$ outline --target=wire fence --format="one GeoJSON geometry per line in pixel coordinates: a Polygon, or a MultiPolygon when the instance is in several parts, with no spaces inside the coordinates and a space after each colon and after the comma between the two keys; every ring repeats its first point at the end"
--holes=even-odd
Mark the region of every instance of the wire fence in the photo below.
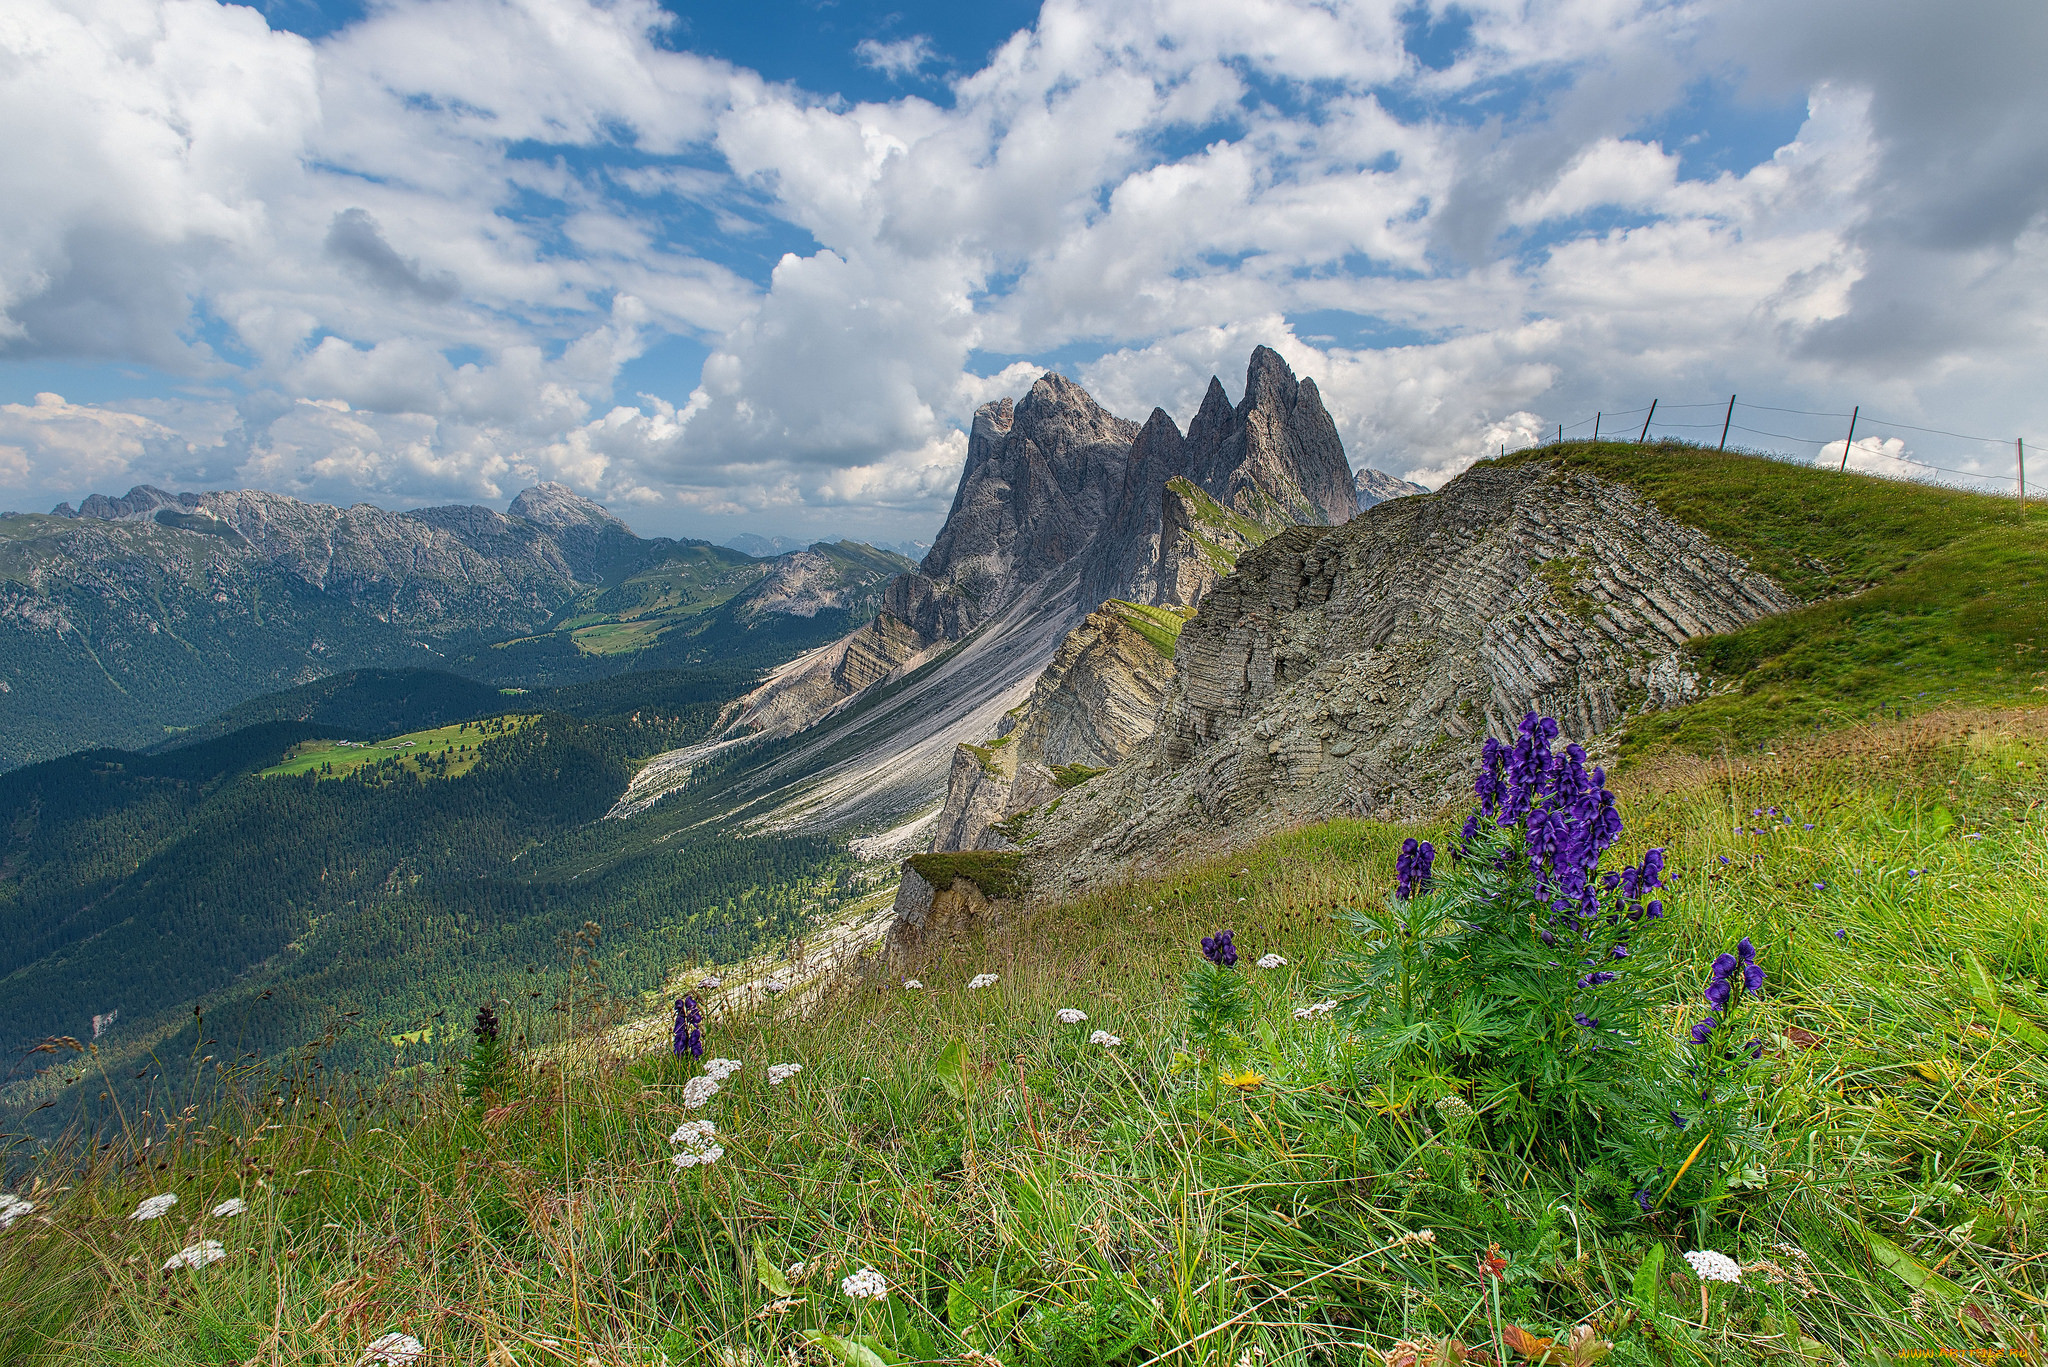
{"type": "Polygon", "coordinates": [[[1725,401],[1667,404],[1659,400],[1631,410],[1599,410],[1593,417],[1563,425],[1519,450],[1577,440],[1623,440],[1641,442],[1670,438],[1748,451],[1776,458],[1898,478],[1918,479],[1982,491],[2009,492],[2026,498],[2026,439],[1979,436],[1890,420],[1861,411],[1860,404],[1845,412],[1801,410],[1741,402],[1733,394],[1725,401]],[[1792,451],[1757,445],[1755,438],[1794,444],[1792,451]]]}

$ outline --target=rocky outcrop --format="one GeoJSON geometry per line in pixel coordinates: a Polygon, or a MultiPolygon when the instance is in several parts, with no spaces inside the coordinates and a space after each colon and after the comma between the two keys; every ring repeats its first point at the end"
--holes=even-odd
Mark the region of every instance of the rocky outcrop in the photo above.
{"type": "Polygon", "coordinates": [[[1010,848],[1011,841],[996,826],[1015,813],[1043,805],[1068,788],[1120,762],[1150,736],[1171,675],[1174,638],[1184,619],[1176,612],[1111,601],[1069,632],[1022,707],[1003,718],[996,737],[984,745],[958,745],[948,777],[947,797],[933,832],[932,851],[1010,848]]]}
{"type": "Polygon", "coordinates": [[[1367,468],[1357,471],[1354,482],[1358,511],[1362,512],[1381,503],[1397,498],[1426,494],[1430,492],[1426,486],[1408,481],[1376,469],[1367,468]]]}
{"type": "Polygon", "coordinates": [[[1527,709],[1558,717],[1572,736],[1591,740],[1632,714],[1685,702],[1699,692],[1678,651],[1691,636],[1729,631],[1796,604],[1782,589],[1696,529],[1670,520],[1626,488],[1540,463],[1477,466],[1434,496],[1390,501],[1340,528],[1292,527],[1245,555],[1180,634],[1173,678],[1155,735],[1113,771],[1068,794],[1058,810],[1020,819],[1033,886],[1055,894],[1145,871],[1188,849],[1228,847],[1288,825],[1348,812],[1410,818],[1435,809],[1469,784],[1472,743],[1483,734],[1508,735],[1527,709]]]}
{"type": "Polygon", "coordinates": [[[876,611],[891,581],[914,568],[904,557],[861,543],[845,541],[818,544],[778,556],[759,585],[748,592],[738,611],[744,619],[777,613],[811,619],[824,610],[846,611],[858,616],[876,611]]]}

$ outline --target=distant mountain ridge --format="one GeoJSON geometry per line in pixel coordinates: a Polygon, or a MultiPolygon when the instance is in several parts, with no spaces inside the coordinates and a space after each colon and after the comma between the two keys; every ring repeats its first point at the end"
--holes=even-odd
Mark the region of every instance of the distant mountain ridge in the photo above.
{"type": "Polygon", "coordinates": [[[549,483],[523,490],[504,512],[466,504],[396,512],[361,503],[343,508],[257,490],[175,493],[140,485],[118,498],[97,494],[44,515],[0,515],[0,768],[95,745],[148,745],[246,699],[344,670],[435,665],[499,684],[558,685],[634,667],[676,667],[715,657],[769,666],[837,634],[876,609],[882,588],[911,562],[855,543],[824,544],[769,561],[703,542],[639,538],[619,517],[562,485],[549,483]]]}

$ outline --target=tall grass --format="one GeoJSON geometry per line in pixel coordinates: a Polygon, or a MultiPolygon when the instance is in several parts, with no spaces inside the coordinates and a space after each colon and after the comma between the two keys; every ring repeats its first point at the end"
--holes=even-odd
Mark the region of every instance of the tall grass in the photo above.
{"type": "Polygon", "coordinates": [[[2038,1354],[2048,1283],[2047,1041],[2048,851],[2039,828],[2048,722],[2040,712],[1950,712],[1800,743],[1738,762],[1676,756],[1643,764],[1619,784],[1627,850],[1670,845],[1681,950],[1666,984],[1674,1034],[1692,1018],[1711,955],[1749,935],[1767,968],[1769,1086],[1754,1097],[1771,1142],[1741,1196],[1696,1222],[1641,1213],[1547,1153],[1491,1149],[1480,1126],[1374,1078],[1327,1016],[1296,1020],[1344,937],[1340,909],[1386,892],[1401,837],[1446,833],[1340,820],[1283,835],[1233,859],[1105,893],[991,928],[956,959],[912,967],[922,990],[875,974],[798,1011],[713,1017],[707,1051],[745,1063],[700,1112],[680,1098],[694,1065],[617,1054],[594,1027],[533,1055],[509,1096],[467,1103],[444,1075],[414,1076],[367,1093],[323,1084],[312,1065],[211,1115],[141,1115],[111,1148],[54,1155],[17,1189],[37,1206],[0,1235],[0,1361],[110,1364],[353,1363],[381,1333],[417,1335],[435,1363],[485,1364],[942,1360],[1130,1364],[1431,1361],[1447,1338],[1500,1358],[1508,1324],[1552,1335],[1589,1323],[1622,1362],[1868,1362],[1947,1348],[2038,1354]],[[1250,1082],[1232,1087],[1190,1056],[1179,993],[1199,936],[1229,925],[1249,961],[1270,949],[1289,963],[1249,973],[1257,1001],[1250,1082]],[[1745,1281],[1703,1302],[1678,1253],[1706,1245],[1741,1259],[1745,1281]],[[686,1170],[670,1164],[669,1130],[700,1116],[717,1122],[724,1157],[686,1170]],[[217,1237],[230,1256],[198,1273],[158,1271],[172,1252],[217,1237]],[[888,1280],[887,1302],[855,1301],[839,1283],[864,1266],[888,1280]],[[163,1220],[129,1221],[137,1201],[163,1191],[181,1199],[163,1220]],[[1495,1244],[1506,1265],[1497,1285],[1478,1266],[1495,1244]],[[251,1208],[226,1220],[205,1213],[231,1195],[251,1208]],[[804,1065],[780,1088],[764,1076],[777,1061],[804,1065]]]}

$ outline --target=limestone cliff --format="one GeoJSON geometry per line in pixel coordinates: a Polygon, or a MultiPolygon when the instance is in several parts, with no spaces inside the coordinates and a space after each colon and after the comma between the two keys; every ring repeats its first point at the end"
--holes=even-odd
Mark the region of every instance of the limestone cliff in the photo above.
{"type": "Polygon", "coordinates": [[[1700,686],[1683,668],[1678,649],[1692,636],[1726,631],[1795,605],[1784,591],[1695,528],[1674,522],[1625,488],[1541,464],[1480,465],[1430,497],[1401,498],[1372,509],[1342,528],[1292,527],[1245,555],[1180,633],[1171,682],[1154,735],[1118,766],[1050,807],[1010,823],[1022,834],[1032,886],[1056,894],[1150,870],[1191,849],[1228,848],[1281,827],[1345,812],[1415,817],[1453,798],[1468,780],[1470,739],[1486,732],[1505,736],[1530,708],[1558,717],[1572,736],[1592,740],[1631,714],[1688,701],[1700,686]]]}
{"type": "Polygon", "coordinates": [[[1236,552],[1287,526],[1343,523],[1357,510],[1357,495],[1340,440],[1312,380],[1298,380],[1277,353],[1261,345],[1250,358],[1243,399],[1233,408],[1216,377],[1184,436],[1166,413],[1156,409],[1134,442],[1116,503],[1083,572],[1083,596],[1094,602],[1117,598],[1150,604],[1191,606],[1229,567],[1236,552]]]}
{"type": "Polygon", "coordinates": [[[948,777],[947,798],[934,828],[933,851],[1010,847],[1008,837],[994,828],[1011,815],[1043,804],[1121,761],[1151,734],[1171,673],[1174,642],[1184,619],[1178,612],[1110,601],[1069,632],[1022,707],[1005,717],[995,738],[984,745],[959,744],[948,777]]]}

